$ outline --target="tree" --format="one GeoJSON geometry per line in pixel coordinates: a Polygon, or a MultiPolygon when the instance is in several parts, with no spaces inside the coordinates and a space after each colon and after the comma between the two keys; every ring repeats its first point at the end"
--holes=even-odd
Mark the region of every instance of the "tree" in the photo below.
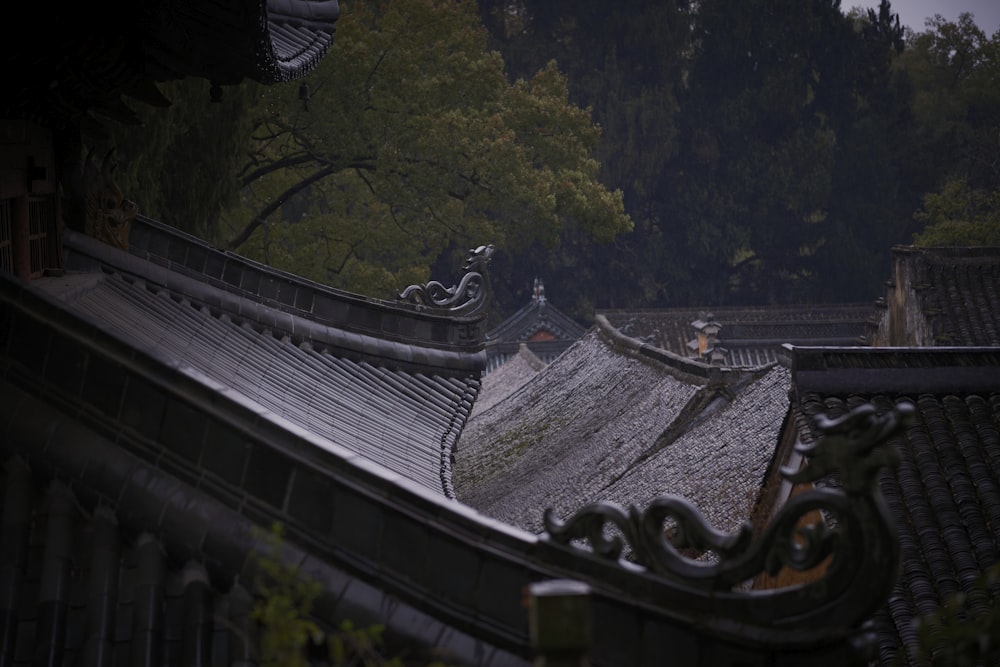
{"type": "Polygon", "coordinates": [[[689,290],[709,302],[807,300],[817,281],[812,257],[823,252],[831,231],[829,217],[840,135],[853,119],[854,82],[850,68],[856,43],[852,25],[834,2],[782,2],[707,0],[699,4],[687,88],[680,101],[683,144],[666,177],[672,233],[680,251],[678,259],[693,278],[689,290]]]}
{"type": "Polygon", "coordinates": [[[470,247],[493,242],[501,253],[514,253],[536,242],[552,247],[565,227],[596,239],[609,240],[632,227],[619,191],[610,191],[598,182],[599,165],[592,155],[600,133],[586,111],[569,103],[566,79],[552,62],[528,79],[508,83],[499,54],[487,49],[487,38],[471,1],[405,0],[386,4],[361,0],[344,4],[334,48],[305,82],[308,98],[284,86],[265,91],[251,159],[242,175],[244,206],[227,213],[228,247],[334,286],[377,296],[391,296],[408,283],[427,281],[431,264],[442,254],[465,254],[470,247]]]}
{"type": "Polygon", "coordinates": [[[925,165],[923,206],[913,215],[922,230],[913,237],[918,245],[1000,245],[1000,162],[996,150],[1000,127],[1000,30],[989,38],[974,24],[971,14],[963,13],[955,24],[937,16],[928,24],[929,30],[914,36],[900,63],[915,83],[917,90],[915,110],[924,154],[916,163],[925,165]]]}
{"type": "MultiPolygon", "coordinates": [[[[236,174],[242,162],[247,138],[252,129],[248,113],[261,85],[249,81],[237,86],[226,86],[221,98],[212,98],[210,82],[199,78],[190,78],[159,85],[170,104],[167,108],[140,106],[136,110],[141,122],[137,125],[115,123],[107,125],[108,136],[102,139],[115,148],[114,158],[120,167],[115,173],[119,185],[127,197],[136,201],[141,213],[196,235],[209,238],[215,235],[220,211],[237,203],[239,184],[236,174]]],[[[98,146],[92,146],[101,157],[106,152],[98,146]]],[[[103,141],[95,136],[91,142],[103,141]]]]}
{"type": "Polygon", "coordinates": [[[877,11],[869,10],[863,15],[849,15],[853,22],[853,46],[850,51],[851,93],[844,96],[845,108],[841,113],[826,225],[828,240],[814,256],[811,268],[819,278],[810,297],[825,301],[866,300],[876,293],[886,267],[891,246],[908,240],[914,228],[912,213],[919,204],[922,187],[918,185],[920,165],[916,129],[912,110],[913,88],[909,76],[896,65],[905,48],[904,32],[888,1],[883,0],[877,11]]]}
{"type": "Polygon", "coordinates": [[[899,62],[914,82],[917,90],[914,111],[921,131],[920,142],[925,148],[925,158],[929,171],[925,192],[941,188],[946,182],[957,178],[966,180],[973,189],[995,189],[1000,181],[1000,162],[997,158],[997,142],[1000,129],[1000,51],[1000,30],[989,39],[975,24],[972,15],[964,12],[955,23],[936,17],[928,23],[929,30],[914,36],[899,62]]]}
{"type": "Polygon", "coordinates": [[[590,110],[603,131],[597,149],[602,181],[622,190],[626,210],[634,223],[634,229],[617,237],[613,243],[596,243],[570,229],[565,231],[555,252],[540,246],[513,258],[506,270],[511,284],[502,285],[516,295],[511,301],[518,306],[528,298],[534,276],[542,276],[558,307],[584,321],[591,319],[595,308],[645,307],[664,304],[671,296],[672,286],[663,281],[663,273],[669,270],[664,233],[666,225],[660,205],[662,175],[677,146],[677,90],[682,86],[691,20],[691,3],[685,1],[641,0],[625,3],[610,3],[597,0],[480,0],[482,19],[491,32],[491,43],[503,53],[509,76],[522,76],[554,58],[569,80],[571,101],[590,110]]]}
{"type": "Polygon", "coordinates": [[[1000,246],[1000,190],[987,191],[971,189],[965,181],[955,180],[948,182],[940,192],[926,194],[923,207],[914,217],[926,225],[923,231],[914,236],[915,244],[923,246],[1000,246]]]}

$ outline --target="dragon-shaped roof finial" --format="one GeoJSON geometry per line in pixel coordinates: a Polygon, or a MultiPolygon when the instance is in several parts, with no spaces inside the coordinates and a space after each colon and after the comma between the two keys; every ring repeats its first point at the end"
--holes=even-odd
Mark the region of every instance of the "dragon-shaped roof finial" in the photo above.
{"type": "Polygon", "coordinates": [[[451,315],[469,316],[478,314],[486,308],[492,295],[492,289],[487,269],[495,249],[491,243],[471,250],[470,255],[463,267],[465,273],[458,285],[447,288],[439,281],[431,281],[424,285],[410,285],[397,296],[398,300],[411,302],[420,307],[442,312],[451,315]]]}

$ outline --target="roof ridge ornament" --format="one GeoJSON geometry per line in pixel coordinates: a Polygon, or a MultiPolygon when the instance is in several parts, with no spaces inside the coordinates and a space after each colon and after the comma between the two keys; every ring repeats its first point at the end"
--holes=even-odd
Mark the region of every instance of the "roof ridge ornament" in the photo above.
{"type": "Polygon", "coordinates": [[[492,289],[488,271],[488,267],[495,249],[494,245],[490,244],[470,250],[470,255],[463,266],[465,272],[458,285],[446,289],[442,283],[433,280],[423,285],[410,285],[397,295],[397,300],[411,302],[419,308],[424,308],[450,315],[466,316],[479,314],[487,307],[492,295],[492,289]]]}
{"type": "Polygon", "coordinates": [[[541,278],[536,277],[534,280],[533,293],[532,300],[540,304],[544,304],[546,301],[544,284],[541,278]]]}
{"type": "Polygon", "coordinates": [[[899,464],[899,452],[885,443],[910,422],[914,407],[903,402],[881,415],[868,403],[835,420],[819,416],[813,424],[819,436],[815,444],[796,447],[809,461],[799,472],[784,468],[781,473],[792,483],[816,481],[837,468],[842,485],[810,488],[789,500],[755,538],[748,520],[736,533],[718,532],[689,500],[669,494],[655,498],[644,511],[601,501],[584,506],[564,523],[556,518],[551,508],[544,512],[545,533],[550,541],[566,547],[579,540],[588,542],[593,553],[606,559],[619,561],[626,543],[631,547],[631,557],[653,574],[709,599],[720,616],[739,616],[742,623],[793,621],[796,628],[817,630],[856,627],[864,622],[885,602],[899,572],[899,543],[877,482],[880,468],[899,464]],[[804,573],[830,557],[826,570],[809,582],[767,591],[744,592],[741,587],[761,574],[775,575],[784,567],[804,573]],[[834,525],[822,521],[803,526],[801,520],[818,512],[834,517],[834,525]],[[692,558],[681,551],[713,552],[714,560],[692,558]]]}

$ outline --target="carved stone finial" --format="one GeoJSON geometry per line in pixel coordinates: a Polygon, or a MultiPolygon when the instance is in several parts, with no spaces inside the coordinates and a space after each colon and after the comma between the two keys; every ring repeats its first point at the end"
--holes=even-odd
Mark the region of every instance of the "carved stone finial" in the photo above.
{"type": "Polygon", "coordinates": [[[879,416],[872,404],[865,404],[836,419],[830,419],[824,416],[816,416],[814,423],[820,437],[814,445],[796,447],[798,451],[807,457],[810,463],[801,470],[782,468],[782,474],[792,483],[813,482],[834,471],[839,471],[842,486],[850,493],[857,494],[863,493],[874,486],[874,480],[880,468],[897,466],[900,460],[900,453],[895,449],[878,446],[911,419],[914,408],[911,404],[905,403],[897,406],[895,410],[879,416]]]}
{"type": "Polygon", "coordinates": [[[563,523],[548,509],[543,516],[548,540],[569,547],[573,541],[586,540],[595,556],[618,561],[627,542],[633,559],[652,573],[687,590],[695,589],[721,605],[717,613],[726,615],[725,600],[736,601],[760,617],[762,624],[780,611],[804,628],[850,627],[869,617],[885,600],[897,574],[899,546],[878,486],[877,471],[898,462],[898,453],[885,442],[907,424],[914,406],[904,403],[880,416],[872,405],[864,405],[837,419],[817,418],[818,441],[812,446],[799,448],[809,461],[801,471],[781,471],[793,483],[816,481],[836,469],[840,473],[841,487],[812,488],[796,495],[783,506],[755,540],[748,521],[734,534],[716,531],[688,500],[670,495],[655,498],[645,510],[603,502],[587,505],[563,523]],[[812,582],[755,596],[738,592],[738,587],[762,573],[775,574],[784,567],[800,571],[814,569],[829,558],[824,571],[812,582]],[[832,525],[822,521],[803,526],[803,519],[819,512],[836,518],[832,525]],[[713,559],[699,559],[686,555],[688,549],[715,554],[713,559]]]}
{"type": "Polygon", "coordinates": [[[541,279],[536,277],[534,281],[533,294],[533,301],[541,304],[546,302],[544,283],[541,279]]]}
{"type": "Polygon", "coordinates": [[[474,315],[485,309],[492,294],[488,271],[488,267],[495,249],[493,245],[484,245],[470,251],[470,256],[463,267],[465,274],[458,285],[447,289],[439,281],[431,281],[424,285],[411,285],[398,295],[398,300],[411,302],[421,307],[453,315],[474,315]]]}

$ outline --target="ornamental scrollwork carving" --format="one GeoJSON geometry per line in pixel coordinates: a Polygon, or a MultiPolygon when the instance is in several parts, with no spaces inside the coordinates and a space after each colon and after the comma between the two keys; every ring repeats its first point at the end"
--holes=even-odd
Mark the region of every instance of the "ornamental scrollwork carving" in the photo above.
{"type": "MultiPolygon", "coordinates": [[[[618,562],[627,547],[629,558],[656,576],[721,600],[761,574],[775,575],[783,568],[806,572],[826,561],[825,570],[816,578],[794,585],[796,599],[805,605],[795,613],[814,614],[817,625],[825,621],[819,616],[840,607],[845,618],[871,612],[883,603],[898,570],[899,546],[878,486],[879,469],[898,464],[899,452],[886,442],[912,419],[913,406],[905,403],[881,415],[868,403],[836,419],[817,417],[813,423],[818,436],[815,443],[796,447],[807,459],[802,470],[782,469],[784,477],[794,483],[814,482],[835,472],[838,483],[809,489],[794,495],[755,537],[749,521],[733,534],[715,530],[692,503],[675,495],[655,498],[644,511],[601,501],[585,506],[563,523],[548,509],[543,516],[547,539],[564,546],[586,541],[595,555],[618,562]],[[830,517],[831,521],[802,520],[819,515],[830,517]]],[[[783,588],[767,592],[780,596],[783,588]]]]}
{"type": "Polygon", "coordinates": [[[439,281],[431,281],[424,285],[410,285],[397,296],[398,300],[413,303],[419,307],[439,311],[451,315],[473,315],[482,311],[488,304],[491,294],[488,267],[495,249],[493,245],[484,245],[470,251],[470,256],[463,266],[464,273],[458,285],[447,288],[439,281]]]}

